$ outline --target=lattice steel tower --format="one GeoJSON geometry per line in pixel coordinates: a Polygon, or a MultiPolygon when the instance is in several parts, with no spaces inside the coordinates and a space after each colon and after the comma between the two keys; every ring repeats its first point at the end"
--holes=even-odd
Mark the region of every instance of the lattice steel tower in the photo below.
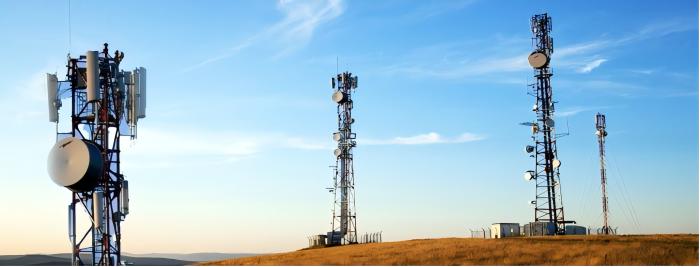
{"type": "Polygon", "coordinates": [[[603,226],[600,230],[600,234],[606,234],[604,235],[614,234],[613,229],[609,225],[608,221],[609,213],[608,207],[607,184],[606,166],[605,159],[605,140],[607,136],[606,125],[606,119],[604,114],[597,113],[595,118],[596,120],[596,134],[598,141],[599,146],[600,168],[601,183],[602,197],[603,221],[603,226]]]}
{"type": "Polygon", "coordinates": [[[337,244],[335,234],[340,236],[338,241],[342,244],[350,244],[357,243],[357,237],[355,203],[354,171],[353,166],[353,148],[356,147],[356,135],[352,130],[352,125],[354,122],[352,115],[353,104],[352,95],[357,87],[357,76],[352,76],[352,73],[346,72],[338,74],[330,80],[332,87],[335,91],[332,96],[332,100],[337,103],[338,123],[338,131],[333,134],[333,139],[339,143],[334,152],[336,157],[337,175],[340,179],[335,179],[335,195],[333,217],[331,225],[332,227],[332,233],[329,239],[331,244],[337,244]],[[340,211],[338,215],[336,209],[340,211]]]}
{"type": "Polygon", "coordinates": [[[565,227],[564,210],[562,202],[561,189],[559,174],[559,167],[561,163],[557,156],[557,147],[554,118],[554,104],[550,80],[552,76],[551,69],[549,65],[553,49],[553,41],[550,34],[552,28],[551,19],[546,13],[533,16],[531,20],[531,28],[534,51],[528,56],[528,62],[534,69],[535,84],[531,85],[532,89],[531,95],[535,97],[536,103],[532,110],[537,114],[537,121],[529,124],[532,128],[532,136],[535,146],[526,148],[530,154],[534,152],[535,164],[535,170],[526,172],[525,178],[529,180],[534,179],[536,184],[535,212],[534,217],[535,221],[553,222],[556,226],[555,233],[564,234],[565,227]]]}
{"type": "Polygon", "coordinates": [[[121,223],[129,212],[128,185],[120,167],[121,157],[120,141],[122,136],[136,137],[136,121],[145,117],[146,72],[144,68],[138,68],[131,72],[120,70],[120,64],[124,56],[123,52],[116,51],[111,56],[106,43],[101,51],[89,51],[77,58],[68,57],[66,80],[59,81],[55,74],[47,74],[47,80],[50,121],[56,123],[56,144],[49,154],[48,167],[51,178],[58,184],[72,190],[72,200],[68,208],[69,239],[71,243],[72,265],[122,265],[121,232],[121,223]],[[70,131],[60,133],[58,110],[61,106],[61,97],[71,97],[70,131]],[[90,224],[89,228],[76,232],[78,227],[76,214],[88,218],[86,224],[90,224]],[[76,206],[80,206],[84,213],[77,213],[76,206]]]}

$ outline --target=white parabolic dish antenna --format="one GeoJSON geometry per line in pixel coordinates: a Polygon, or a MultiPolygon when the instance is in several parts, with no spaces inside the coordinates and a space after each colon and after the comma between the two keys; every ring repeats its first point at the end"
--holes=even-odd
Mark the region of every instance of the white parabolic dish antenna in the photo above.
{"type": "Polygon", "coordinates": [[[338,90],[337,90],[333,93],[332,98],[332,100],[337,103],[342,103],[346,102],[348,97],[347,96],[346,94],[338,90]]]}
{"type": "Polygon", "coordinates": [[[523,176],[526,181],[529,181],[533,179],[534,177],[534,172],[532,171],[526,171],[523,176]]]}
{"type": "Polygon", "coordinates": [[[547,55],[541,52],[537,51],[535,51],[528,56],[528,63],[534,68],[539,69],[544,67],[549,63],[549,59],[547,55]]]}
{"type": "Polygon", "coordinates": [[[48,173],[52,180],[57,184],[68,188],[73,191],[79,192],[92,190],[96,186],[98,177],[102,174],[103,166],[103,162],[99,148],[94,144],[75,137],[69,137],[58,141],[50,151],[48,159],[48,173]]]}

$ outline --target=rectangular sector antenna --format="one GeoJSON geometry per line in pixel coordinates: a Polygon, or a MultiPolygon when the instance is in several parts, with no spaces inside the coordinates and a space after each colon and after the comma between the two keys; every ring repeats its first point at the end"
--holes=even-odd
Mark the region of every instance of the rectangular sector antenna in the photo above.
{"type": "Polygon", "coordinates": [[[47,87],[48,95],[47,93],[48,98],[49,120],[51,122],[57,122],[58,120],[57,94],[58,86],[58,80],[56,74],[47,74],[47,87]]]}
{"type": "Polygon", "coordinates": [[[86,56],[87,73],[86,78],[87,82],[87,101],[90,102],[100,99],[99,76],[99,72],[98,51],[87,51],[86,56]]]}
{"type": "Polygon", "coordinates": [[[139,104],[138,109],[139,107],[138,117],[139,119],[147,117],[146,116],[146,96],[147,82],[146,69],[140,66],[139,71],[140,76],[139,87],[139,104]]]}

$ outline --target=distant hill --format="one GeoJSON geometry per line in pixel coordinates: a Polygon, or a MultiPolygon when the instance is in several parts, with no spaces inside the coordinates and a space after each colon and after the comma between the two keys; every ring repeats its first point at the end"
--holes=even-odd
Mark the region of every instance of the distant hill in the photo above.
{"type": "MultiPolygon", "coordinates": [[[[67,266],[71,265],[70,254],[63,253],[65,254],[59,254],[43,255],[39,254],[33,255],[4,255],[0,256],[0,266],[67,266]]],[[[124,256],[123,259],[124,260],[135,265],[148,266],[180,266],[192,264],[195,261],[188,261],[170,258],[152,257],[140,257],[124,256]]],[[[90,264],[89,257],[83,257],[87,264],[90,264]]]]}
{"type": "Polygon", "coordinates": [[[292,266],[307,265],[698,265],[698,234],[688,235],[606,236],[569,236],[523,237],[498,239],[446,238],[352,245],[314,249],[306,249],[293,252],[200,263],[197,265],[288,265],[292,266]]]}
{"type": "Polygon", "coordinates": [[[137,254],[125,253],[125,255],[133,257],[141,257],[164,258],[173,259],[192,262],[213,261],[227,259],[232,259],[244,257],[257,256],[262,254],[246,253],[157,253],[137,254]]]}

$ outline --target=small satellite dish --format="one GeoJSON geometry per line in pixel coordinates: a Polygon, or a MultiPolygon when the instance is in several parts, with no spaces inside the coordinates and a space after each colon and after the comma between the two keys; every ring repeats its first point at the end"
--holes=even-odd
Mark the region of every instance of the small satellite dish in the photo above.
{"type": "Polygon", "coordinates": [[[337,103],[341,104],[347,102],[348,98],[348,95],[338,90],[337,90],[333,93],[332,98],[332,100],[337,103]]]}
{"type": "Polygon", "coordinates": [[[531,206],[532,205],[536,205],[536,201],[534,200],[532,201],[530,201],[531,206]]]}
{"type": "Polygon", "coordinates": [[[51,150],[48,159],[48,170],[50,178],[58,185],[63,186],[75,192],[82,192],[92,190],[97,184],[98,178],[102,175],[103,167],[103,161],[99,148],[96,144],[74,137],[67,137],[57,142],[51,150]]]}
{"type": "Polygon", "coordinates": [[[601,133],[603,137],[607,136],[607,131],[603,130],[597,130],[595,134],[598,136],[601,136],[601,133]]]}
{"type": "Polygon", "coordinates": [[[523,176],[526,181],[529,181],[535,178],[535,176],[534,171],[528,170],[530,171],[526,171],[523,176]]]}
{"type": "Polygon", "coordinates": [[[549,62],[549,57],[544,53],[540,51],[533,51],[528,57],[528,62],[533,68],[540,69],[547,66],[549,62]]]}
{"type": "Polygon", "coordinates": [[[338,148],[334,150],[334,154],[336,157],[340,157],[342,153],[342,150],[338,148]]]}
{"type": "Polygon", "coordinates": [[[555,124],[555,121],[553,119],[549,118],[545,121],[545,125],[550,128],[554,128],[555,124]]]}
{"type": "Polygon", "coordinates": [[[552,162],[553,169],[554,167],[555,169],[560,167],[561,166],[561,162],[557,159],[553,159],[552,162]]]}
{"type": "Polygon", "coordinates": [[[532,111],[537,111],[538,109],[538,105],[536,104],[534,105],[533,106],[532,111]]]}
{"type": "Polygon", "coordinates": [[[333,133],[333,140],[339,142],[342,138],[342,134],[338,132],[334,132],[336,133],[333,133]]]}
{"type": "Polygon", "coordinates": [[[530,145],[527,145],[525,149],[526,152],[528,153],[532,153],[535,149],[535,147],[530,145]]]}

